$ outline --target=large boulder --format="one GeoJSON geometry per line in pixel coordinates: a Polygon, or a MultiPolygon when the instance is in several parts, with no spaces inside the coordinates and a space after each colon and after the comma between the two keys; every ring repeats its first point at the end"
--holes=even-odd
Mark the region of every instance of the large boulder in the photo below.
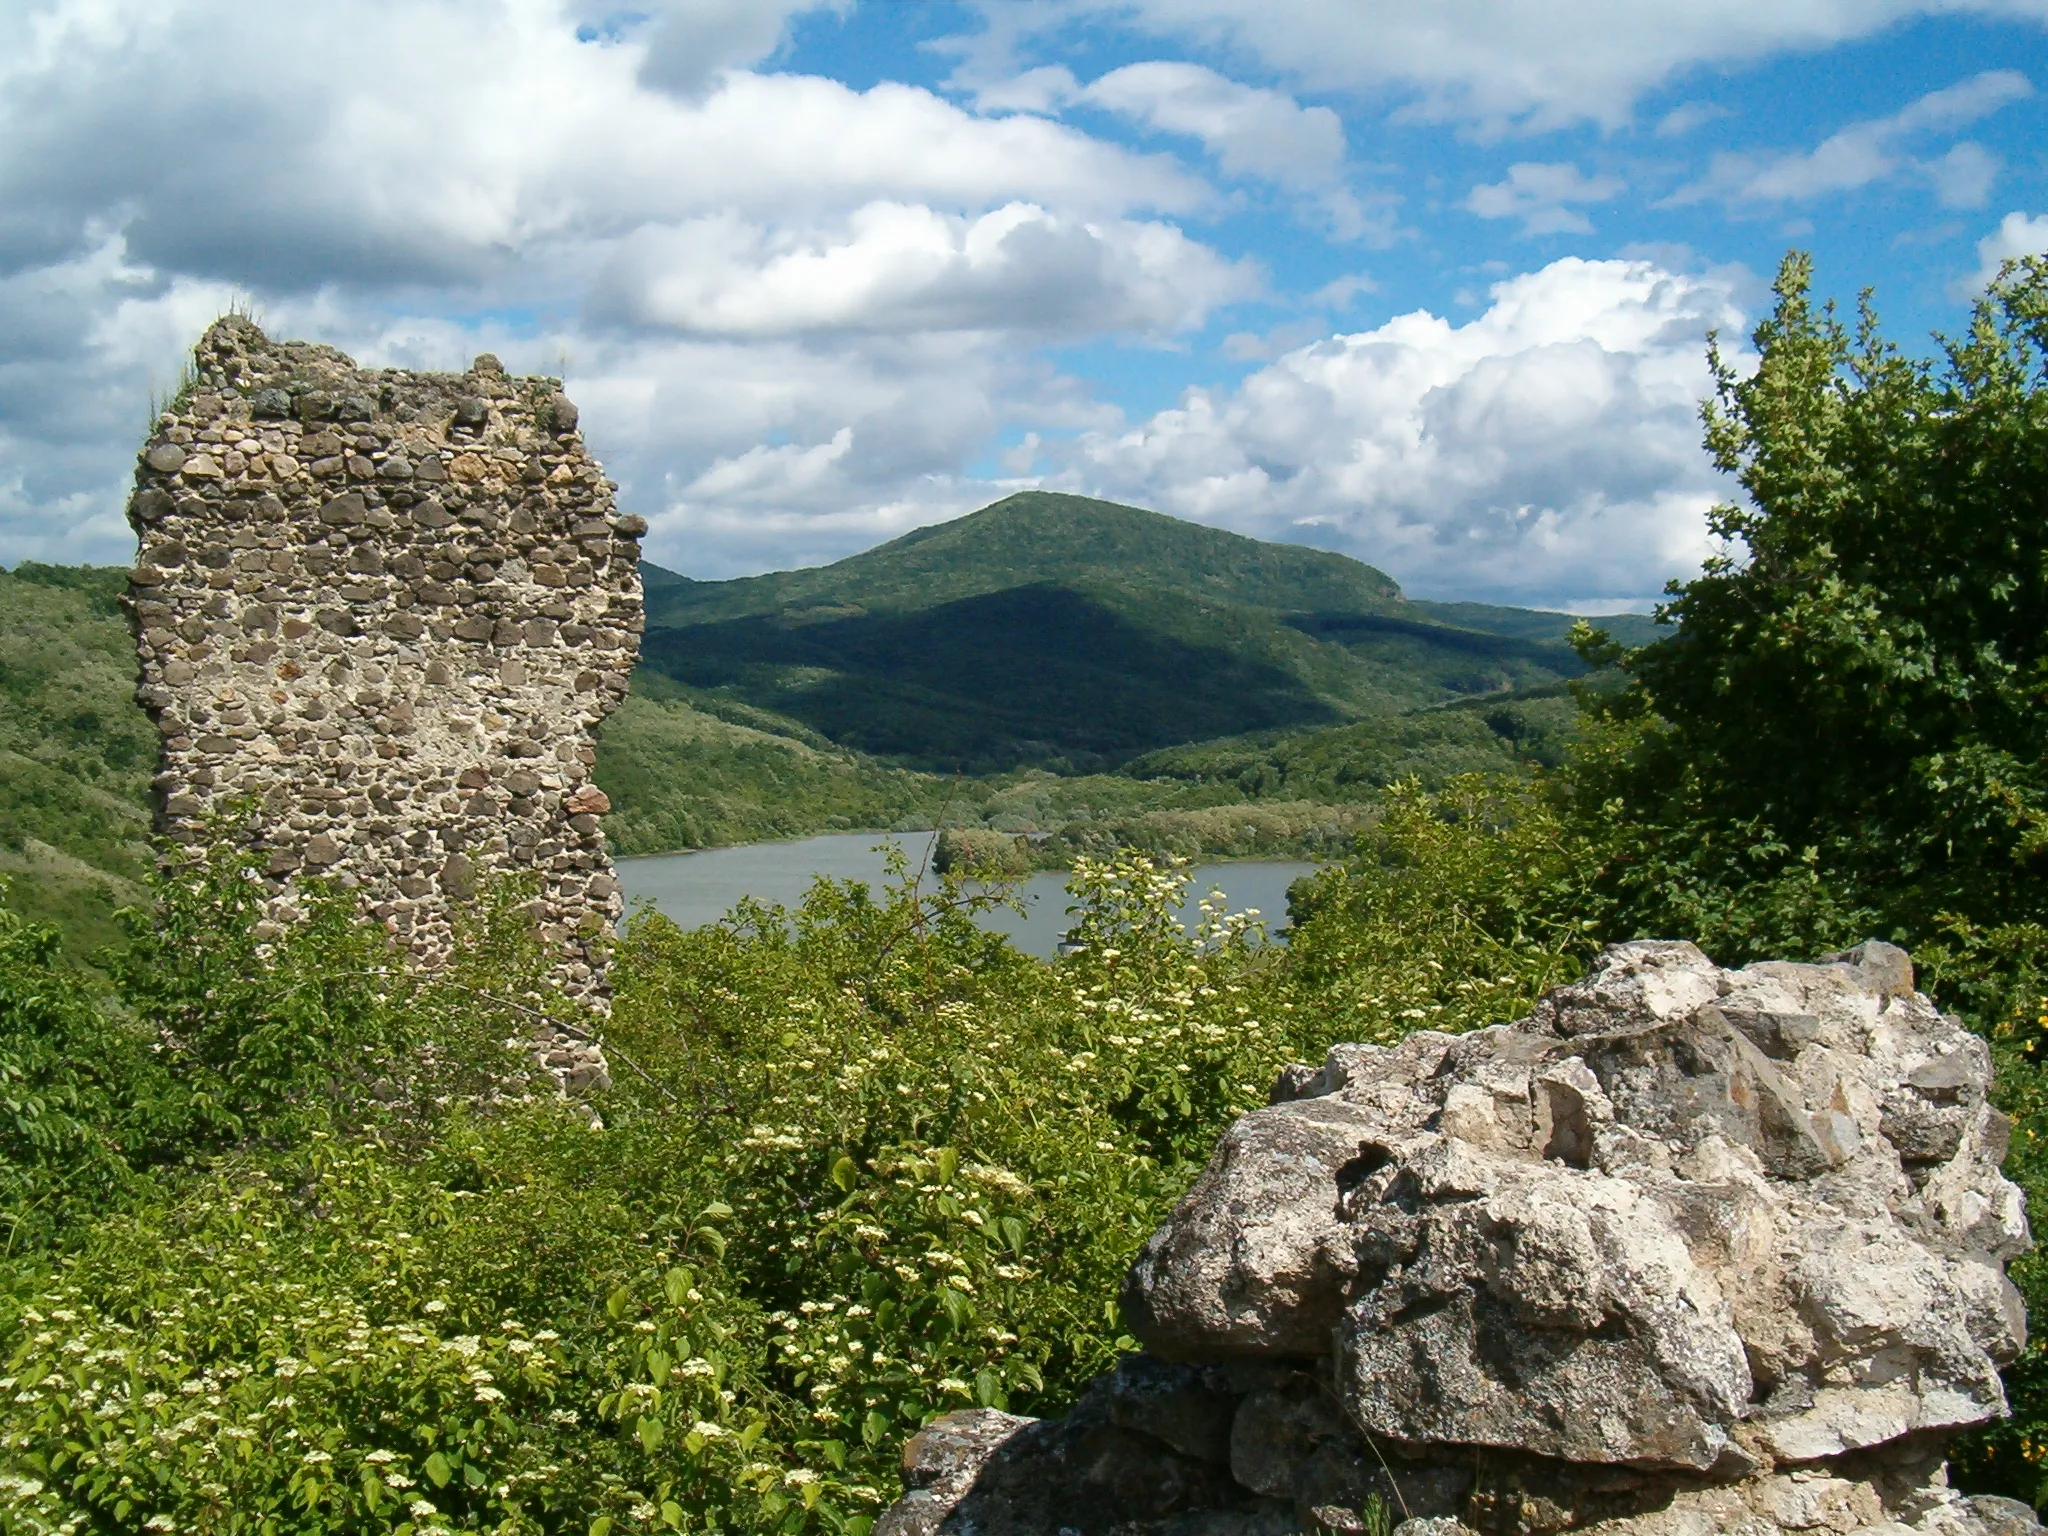
{"type": "Polygon", "coordinates": [[[1915,992],[1906,954],[1874,942],[1821,962],[1719,969],[1690,944],[1644,942],[1611,947],[1581,981],[1549,994],[1527,1019],[1458,1037],[1422,1032],[1390,1048],[1346,1044],[1281,1076],[1271,1106],[1242,1117],[1129,1272],[1122,1304],[1144,1351],[1097,1384],[1068,1419],[995,1437],[977,1474],[926,1528],[985,1535],[1269,1529],[1283,1507],[1301,1528],[1360,1526],[1373,1497],[1432,1536],[1463,1531],[1650,1533],[1915,1530],[1952,1536],[2039,1529],[2017,1506],[1955,1496],[1940,1475],[1945,1437],[2005,1411],[1998,1367],[2024,1345],[2025,1316],[2003,1266],[2029,1242],[2021,1192],[2000,1174],[2009,1124],[1987,1101],[1991,1063],[1985,1045],[1915,992]],[[1155,1393],[1234,1414],[1224,1449],[1165,1444],[1151,1415],[1110,1412],[1146,1371],[1155,1393]],[[1173,1497],[1146,1510],[1135,1488],[1172,1486],[1173,1497]]]}

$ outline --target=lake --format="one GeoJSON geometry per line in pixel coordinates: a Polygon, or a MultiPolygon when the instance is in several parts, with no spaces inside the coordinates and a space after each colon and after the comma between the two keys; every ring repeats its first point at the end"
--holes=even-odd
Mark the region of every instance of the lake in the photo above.
{"type": "MultiPolygon", "coordinates": [[[[928,857],[934,833],[864,833],[829,834],[798,840],[620,859],[616,868],[629,908],[642,898],[686,930],[719,919],[743,896],[794,907],[817,875],[860,880],[879,890],[886,877],[881,843],[900,845],[913,871],[928,857]]],[[[1273,933],[1286,923],[1286,887],[1316,867],[1308,861],[1277,860],[1197,864],[1181,919],[1191,927],[1199,917],[1195,904],[1213,887],[1222,889],[1232,910],[1257,909],[1273,933]]],[[[1064,871],[1039,871],[1020,888],[1026,915],[1002,909],[982,915],[983,927],[1009,935],[1020,950],[1044,958],[1052,957],[1068,924],[1064,871]]]]}

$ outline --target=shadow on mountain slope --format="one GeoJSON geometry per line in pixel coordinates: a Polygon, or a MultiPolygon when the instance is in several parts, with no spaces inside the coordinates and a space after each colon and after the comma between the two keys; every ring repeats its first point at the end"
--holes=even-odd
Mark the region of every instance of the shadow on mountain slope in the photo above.
{"type": "Polygon", "coordinates": [[[1221,650],[1194,645],[1145,628],[1085,594],[1050,584],[1033,584],[939,604],[911,613],[860,614],[801,622],[766,615],[649,631],[644,662],[693,688],[725,689],[801,722],[842,745],[932,771],[989,772],[1029,764],[1071,771],[1099,769],[1164,745],[1256,730],[1324,725],[1342,717],[1289,672],[1221,650]]]}

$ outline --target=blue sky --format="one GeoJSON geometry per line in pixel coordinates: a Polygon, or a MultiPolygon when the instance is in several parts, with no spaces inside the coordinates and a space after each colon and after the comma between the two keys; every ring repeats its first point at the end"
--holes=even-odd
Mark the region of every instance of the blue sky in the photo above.
{"type": "Polygon", "coordinates": [[[1657,0],[1117,0],[680,1],[620,8],[558,0],[363,0],[312,8],[131,0],[0,0],[0,559],[123,561],[131,549],[120,509],[151,392],[175,380],[182,348],[233,298],[277,331],[333,342],[367,363],[456,368],[487,348],[522,370],[566,372],[590,441],[651,525],[649,556],[693,576],[725,576],[835,558],[1030,485],[1105,495],[1250,533],[1347,551],[1389,570],[1412,593],[1603,610],[1642,605],[1705,555],[1704,509],[1726,493],[1697,448],[1705,330],[1743,337],[1788,246],[1813,251],[1825,293],[1873,289],[1890,333],[1916,350],[1958,325],[1998,258],[2048,248],[2048,0],[1727,0],[1712,9],[1657,0]]]}

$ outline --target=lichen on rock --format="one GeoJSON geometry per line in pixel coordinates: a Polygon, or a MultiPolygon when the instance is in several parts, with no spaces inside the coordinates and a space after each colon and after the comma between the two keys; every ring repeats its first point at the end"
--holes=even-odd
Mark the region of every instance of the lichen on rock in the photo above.
{"type": "MultiPolygon", "coordinates": [[[[272,340],[245,317],[226,316],[195,348],[195,382],[158,418],[140,455],[129,512],[141,542],[128,596],[142,674],[136,695],[162,731],[158,823],[171,839],[193,842],[219,814],[244,819],[264,860],[274,921],[290,921],[296,880],[314,873],[359,891],[366,909],[418,963],[434,965],[450,952],[454,910],[495,873],[529,874],[540,888],[533,910],[563,990],[602,1009],[606,1000],[603,943],[622,906],[599,818],[610,806],[591,780],[597,726],[624,696],[644,625],[636,545],[645,521],[615,513],[611,486],[576,434],[577,411],[554,380],[511,377],[487,354],[462,375],[362,369],[330,347],[272,340]]],[[[552,1032],[535,1045],[570,1091],[604,1082],[604,1058],[587,1040],[552,1032]]]]}
{"type": "MultiPolygon", "coordinates": [[[[2025,1344],[2025,1314],[2003,1268],[2029,1241],[2021,1192],[1999,1173],[2009,1125],[1987,1099],[1991,1062],[1984,1044],[1914,990],[1909,957],[1879,942],[1815,963],[1718,968],[1690,944],[1643,942],[1610,947],[1581,981],[1548,994],[1527,1019],[1457,1037],[1423,1031],[1392,1047],[1338,1045],[1320,1066],[1283,1071],[1270,1106],[1242,1117],[1128,1273],[1122,1306],[1143,1351],[1094,1384],[1067,1418],[979,1436],[974,1478],[950,1463],[951,1502],[921,1501],[916,1529],[985,1536],[1358,1529],[1375,1498],[1411,1536],[1596,1530],[1609,1536],[1811,1531],[1971,1536],[2039,1530],[2024,1507],[1949,1490],[1941,1466],[1946,1438],[2005,1411],[1998,1368],[2025,1344]],[[1178,1412],[1228,1420],[1222,1439],[1186,1445],[1158,1429],[1178,1412]],[[1118,1417],[1142,1379],[1150,1408],[1118,1417]]],[[[877,1536],[913,1529],[893,1512],[877,1536]]]]}

